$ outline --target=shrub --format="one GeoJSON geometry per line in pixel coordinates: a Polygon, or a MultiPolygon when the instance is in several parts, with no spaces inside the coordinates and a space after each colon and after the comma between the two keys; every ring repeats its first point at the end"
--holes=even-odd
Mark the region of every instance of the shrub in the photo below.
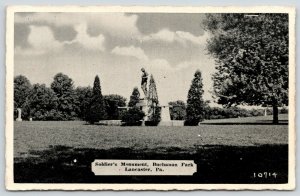
{"type": "Polygon", "coordinates": [[[155,112],[151,115],[150,116],[148,120],[148,121],[145,122],[145,125],[148,126],[157,126],[161,120],[161,109],[160,107],[156,107],[156,108],[151,111],[153,111],[155,112]]]}
{"type": "Polygon", "coordinates": [[[129,126],[137,126],[141,125],[142,121],[142,119],[143,119],[145,115],[143,111],[142,111],[137,107],[133,107],[123,113],[122,118],[122,123],[123,121],[124,125],[129,126]]]}
{"type": "Polygon", "coordinates": [[[121,118],[120,111],[118,107],[122,107],[126,106],[126,98],[125,98],[120,95],[114,94],[110,94],[112,95],[105,95],[103,96],[104,100],[104,103],[106,111],[107,117],[106,119],[109,120],[120,120],[121,118]]]}
{"type": "Polygon", "coordinates": [[[184,120],[186,117],[186,105],[183,101],[179,100],[173,102],[169,102],[170,108],[170,112],[171,120],[184,120]]]}
{"type": "Polygon", "coordinates": [[[288,114],[288,108],[286,107],[282,107],[282,109],[280,111],[281,114],[288,114]]]}

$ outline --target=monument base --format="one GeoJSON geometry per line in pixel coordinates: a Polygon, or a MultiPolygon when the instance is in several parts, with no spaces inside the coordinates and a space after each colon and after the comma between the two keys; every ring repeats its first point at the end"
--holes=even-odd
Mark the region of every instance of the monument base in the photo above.
{"type": "Polygon", "coordinates": [[[23,119],[17,118],[16,121],[21,122],[22,120],[23,119]]]}
{"type": "MultiPolygon", "coordinates": [[[[149,109],[148,103],[147,99],[143,98],[144,99],[140,99],[139,103],[136,104],[137,108],[138,107],[145,113],[145,117],[144,117],[143,121],[146,121],[148,120],[148,116],[147,116],[149,109]]],[[[144,122],[142,123],[145,124],[144,122]]]]}
{"type": "Polygon", "coordinates": [[[172,121],[160,121],[158,125],[159,126],[173,126],[173,125],[172,121]]]}
{"type": "Polygon", "coordinates": [[[100,125],[113,126],[121,126],[122,124],[121,120],[100,120],[99,123],[100,125]]]}
{"type": "Polygon", "coordinates": [[[169,121],[162,121],[157,125],[160,126],[184,126],[184,121],[182,120],[171,120],[169,121]]]}

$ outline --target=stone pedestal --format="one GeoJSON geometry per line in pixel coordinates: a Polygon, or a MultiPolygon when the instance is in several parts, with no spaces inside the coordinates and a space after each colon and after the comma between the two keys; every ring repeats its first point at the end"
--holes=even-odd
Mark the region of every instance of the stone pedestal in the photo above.
{"type": "Polygon", "coordinates": [[[148,120],[148,114],[147,116],[149,109],[148,103],[147,99],[140,99],[139,104],[138,102],[136,106],[140,108],[145,114],[145,116],[143,120],[143,124],[144,126],[144,122],[148,120]]]}
{"type": "Polygon", "coordinates": [[[161,106],[161,121],[171,121],[170,113],[169,108],[169,106],[161,106]]]}
{"type": "Polygon", "coordinates": [[[17,108],[18,116],[19,117],[15,120],[18,121],[22,121],[21,114],[21,108],[17,108]]]}
{"type": "Polygon", "coordinates": [[[167,106],[160,106],[161,110],[161,120],[159,124],[157,125],[160,126],[173,126],[173,124],[171,120],[169,108],[171,107],[167,106]]]}
{"type": "MultiPolygon", "coordinates": [[[[160,107],[161,111],[161,120],[158,125],[159,126],[183,126],[184,121],[173,121],[171,120],[170,111],[170,106],[168,105],[164,105],[166,106],[158,106],[156,107],[160,107]]],[[[150,115],[149,112],[149,108],[150,110],[147,99],[140,99],[139,103],[136,106],[140,108],[145,114],[145,116],[142,123],[142,126],[145,126],[145,122],[148,121],[149,117],[148,115],[150,115]]]]}

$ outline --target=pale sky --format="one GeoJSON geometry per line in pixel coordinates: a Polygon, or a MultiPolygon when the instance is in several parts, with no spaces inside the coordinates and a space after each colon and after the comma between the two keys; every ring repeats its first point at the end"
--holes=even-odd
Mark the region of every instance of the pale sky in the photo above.
{"type": "Polygon", "coordinates": [[[207,53],[205,47],[206,39],[210,36],[203,29],[201,24],[204,17],[204,14],[176,14],[114,13],[16,13],[15,18],[15,55],[14,60],[15,64],[14,75],[24,75],[33,83],[44,83],[49,87],[55,74],[62,72],[72,78],[75,86],[92,86],[95,76],[99,75],[103,94],[119,94],[128,99],[134,87],[138,87],[141,93],[140,83],[141,79],[141,67],[145,67],[148,73],[153,74],[156,84],[160,103],[165,104],[170,101],[181,100],[186,101],[188,92],[194,73],[198,69],[202,72],[204,88],[204,99],[212,100],[211,95],[212,85],[211,74],[215,72],[215,62],[207,53]]]}

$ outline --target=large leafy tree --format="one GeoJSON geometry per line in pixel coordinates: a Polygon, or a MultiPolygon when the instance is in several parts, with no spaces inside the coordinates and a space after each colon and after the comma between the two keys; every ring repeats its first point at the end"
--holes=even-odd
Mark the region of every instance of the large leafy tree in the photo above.
{"type": "Polygon", "coordinates": [[[23,75],[19,75],[14,78],[14,107],[15,109],[20,108],[22,109],[22,118],[26,118],[28,117],[28,113],[27,108],[24,107],[26,104],[27,99],[29,94],[32,87],[29,80],[24,76],[23,75]]]}
{"type": "Polygon", "coordinates": [[[84,120],[86,120],[86,116],[89,110],[90,105],[92,96],[92,92],[93,92],[91,87],[89,86],[87,87],[78,87],[75,89],[78,99],[78,109],[77,113],[78,117],[84,120]]]}
{"type": "Polygon", "coordinates": [[[133,107],[136,106],[137,102],[138,104],[140,100],[140,95],[139,91],[137,87],[136,86],[133,90],[132,95],[131,93],[130,99],[128,105],[129,107],[133,107]]]}
{"type": "Polygon", "coordinates": [[[119,109],[118,107],[122,107],[126,106],[126,98],[123,97],[119,95],[113,94],[109,95],[106,95],[104,96],[104,100],[107,117],[107,119],[112,120],[119,120],[121,119],[119,109]]]}
{"type": "Polygon", "coordinates": [[[29,117],[32,117],[34,121],[35,120],[63,120],[63,116],[61,112],[57,111],[58,101],[58,99],[56,95],[52,89],[48,88],[43,84],[34,84],[28,96],[28,98],[26,102],[25,107],[27,107],[30,112],[29,117]]]}
{"type": "Polygon", "coordinates": [[[79,105],[77,104],[78,98],[74,89],[73,80],[66,75],[62,73],[59,73],[54,76],[54,80],[51,84],[51,88],[54,92],[56,95],[58,99],[58,103],[57,110],[63,114],[64,118],[64,120],[70,120],[74,119],[77,115],[76,113],[78,109],[77,106],[79,105]]]}
{"type": "Polygon", "coordinates": [[[214,86],[214,90],[218,103],[227,106],[243,104],[250,105],[273,106],[273,123],[278,123],[278,107],[284,105],[288,105],[288,62],[289,64],[288,51],[289,40],[288,33],[288,14],[279,14],[259,14],[255,15],[241,14],[208,14],[204,23],[205,28],[212,35],[207,44],[208,52],[215,58],[217,65],[217,71],[213,76],[214,86]]]}
{"type": "Polygon", "coordinates": [[[197,70],[194,75],[194,80],[193,78],[192,83],[188,93],[187,105],[186,112],[186,118],[185,125],[194,126],[198,125],[198,123],[204,120],[205,109],[206,105],[205,101],[203,99],[203,92],[204,94],[201,71],[197,70]]]}
{"type": "Polygon", "coordinates": [[[91,101],[89,108],[89,110],[87,113],[86,120],[92,124],[99,121],[100,120],[102,120],[106,118],[105,107],[101,89],[100,82],[98,75],[95,78],[92,92],[92,96],[91,101]]]}

